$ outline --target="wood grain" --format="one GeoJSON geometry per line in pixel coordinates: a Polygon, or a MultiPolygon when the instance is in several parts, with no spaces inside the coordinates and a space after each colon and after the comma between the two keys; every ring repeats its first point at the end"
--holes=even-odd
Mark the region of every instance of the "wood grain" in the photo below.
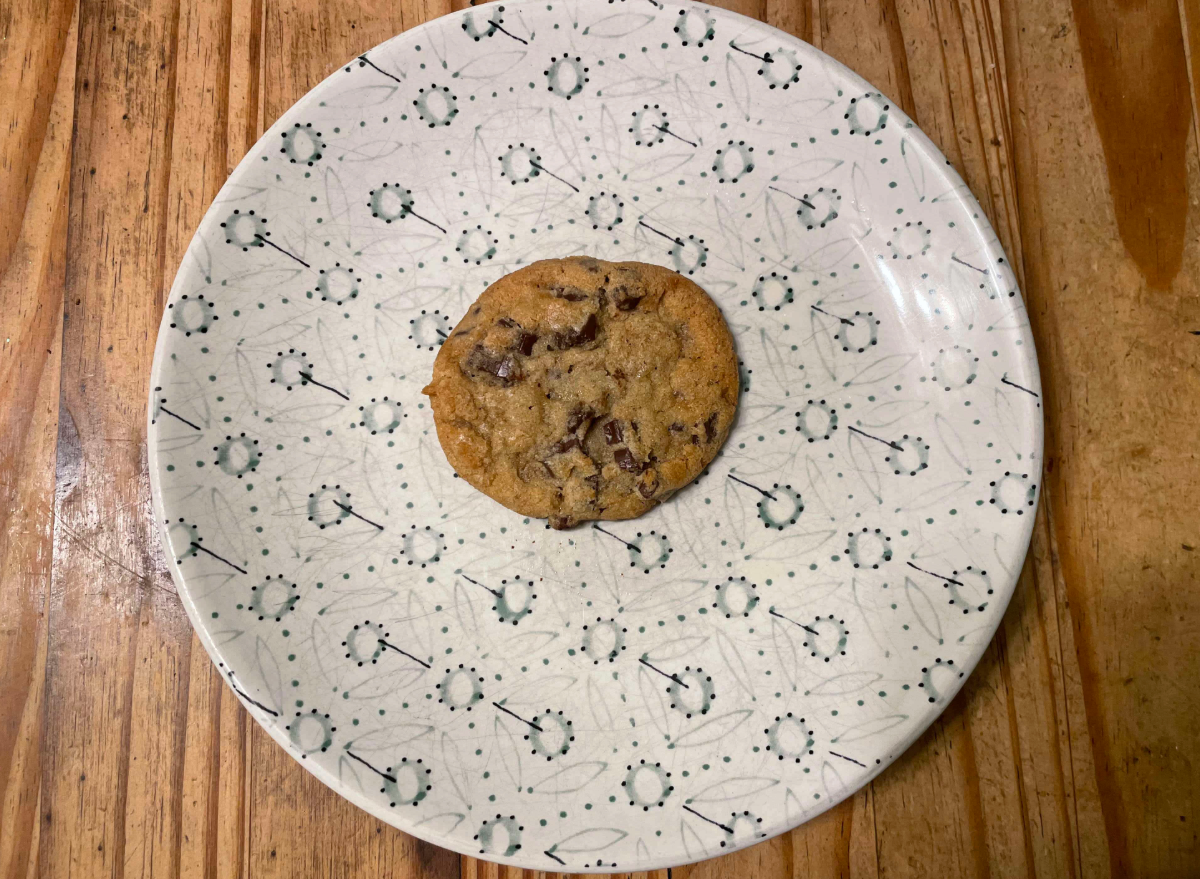
{"type": "Polygon", "coordinates": [[[0,50],[0,85],[8,95],[25,96],[25,103],[7,104],[11,120],[0,135],[0,196],[8,206],[0,230],[0,325],[4,338],[0,353],[0,669],[0,829],[0,877],[24,877],[36,869],[42,765],[43,688],[48,630],[46,612],[51,571],[62,313],[61,285],[65,266],[69,160],[74,88],[75,26],[70,5],[50,11],[54,26],[42,31],[33,28],[32,8],[6,28],[0,50]],[[10,62],[21,57],[22,67],[10,62]]]}
{"type": "MultiPolygon", "coordinates": [[[[1194,872],[1200,665],[1200,539],[1195,512],[1200,479],[1200,262],[1197,134],[1200,129],[1200,7],[1195,0],[726,0],[720,4],[806,38],[880,87],[930,134],[978,196],[1021,280],[1041,361],[1047,436],[1045,486],[1030,554],[997,636],[964,689],[919,742],[871,786],[795,831],[725,858],[636,878],[923,876],[1026,877],[1183,876],[1194,872]]],[[[228,174],[268,125],[336,67],[391,35],[469,3],[463,0],[7,0],[0,9],[0,378],[0,862],[0,877],[393,877],[401,879],[530,879],[559,875],[511,870],[422,844],[357,810],[315,781],[248,718],[192,634],[165,570],[148,501],[143,408],[150,358],[165,296],[193,229],[228,174]]]]}

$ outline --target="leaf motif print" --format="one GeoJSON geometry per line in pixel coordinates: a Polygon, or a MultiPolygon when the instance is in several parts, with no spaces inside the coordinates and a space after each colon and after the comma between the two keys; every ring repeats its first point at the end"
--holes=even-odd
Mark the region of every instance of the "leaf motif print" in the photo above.
{"type": "Polygon", "coordinates": [[[258,389],[256,372],[252,366],[250,360],[245,351],[239,348],[234,353],[235,370],[246,401],[252,406],[258,406],[258,389]]]}
{"type": "Polygon", "coordinates": [[[788,223],[776,200],[772,195],[768,194],[764,201],[764,209],[766,213],[769,234],[779,253],[785,255],[789,253],[789,246],[787,229],[788,223]]]}
{"type": "Polygon", "coordinates": [[[740,64],[731,53],[727,53],[725,67],[726,78],[731,96],[740,114],[746,122],[750,120],[750,107],[751,99],[748,79],[740,64]]]}
{"type": "Polygon", "coordinates": [[[695,829],[686,820],[681,820],[680,829],[683,847],[688,859],[693,860],[698,859],[708,852],[707,848],[695,829]]]}
{"type": "Polygon", "coordinates": [[[589,678],[586,687],[588,704],[597,728],[602,730],[612,728],[613,722],[613,716],[609,707],[607,699],[602,688],[597,685],[593,679],[589,678]]]}
{"type": "Polygon", "coordinates": [[[667,661],[681,658],[698,649],[709,641],[708,636],[686,636],[660,643],[653,646],[645,654],[645,658],[654,662],[667,661]]]}
{"type": "Polygon", "coordinates": [[[772,616],[771,623],[771,635],[776,657],[784,675],[793,692],[799,690],[802,649],[802,637],[798,628],[789,623],[783,622],[772,616]]]}
{"type": "Polygon", "coordinates": [[[628,170],[628,179],[633,182],[644,182],[675,173],[688,163],[695,157],[694,153],[689,151],[668,153],[657,155],[649,159],[640,161],[628,170]]]}
{"type": "Polygon", "coordinates": [[[346,356],[345,345],[341,344],[324,320],[319,318],[317,322],[317,333],[322,355],[322,362],[315,364],[312,370],[313,378],[319,380],[326,379],[323,383],[330,384],[327,378],[332,377],[337,383],[337,390],[343,394],[350,385],[350,376],[346,356]]]}
{"type": "Polygon", "coordinates": [[[667,718],[669,709],[664,692],[665,688],[661,683],[662,679],[641,665],[638,670],[638,684],[643,705],[649,712],[654,726],[664,738],[669,738],[671,730],[667,718]]]}
{"type": "Polygon", "coordinates": [[[564,767],[550,775],[534,785],[534,793],[559,795],[576,792],[589,784],[607,769],[608,764],[602,761],[587,761],[564,767]]]}
{"type": "Polygon", "coordinates": [[[782,181],[789,181],[808,184],[820,181],[843,165],[845,160],[829,157],[821,157],[800,162],[785,169],[780,176],[782,181]]]}
{"type": "Polygon", "coordinates": [[[578,677],[572,675],[562,674],[523,683],[519,685],[513,690],[505,694],[503,701],[506,706],[544,704],[572,688],[578,681],[578,677]]]}
{"type": "Polygon", "coordinates": [[[578,142],[580,138],[568,115],[558,112],[552,107],[549,111],[550,127],[555,144],[563,158],[577,176],[581,177],[585,174],[583,162],[580,156],[578,142]]]}
{"type": "Polygon", "coordinates": [[[606,104],[601,106],[600,119],[600,136],[601,144],[610,165],[614,172],[620,173],[622,165],[622,150],[623,138],[609,106],[606,104]]]}
{"type": "Polygon", "coordinates": [[[859,248],[859,242],[852,238],[844,238],[822,246],[798,259],[797,262],[798,268],[815,273],[825,273],[837,268],[848,256],[859,248]]]}
{"type": "Polygon", "coordinates": [[[815,695],[827,696],[832,695],[848,695],[870,687],[883,678],[879,672],[857,671],[844,673],[824,680],[810,687],[810,692],[815,695]]]}
{"type": "Polygon", "coordinates": [[[923,630],[940,645],[943,641],[942,625],[933,602],[928,596],[922,586],[906,576],[905,581],[905,592],[911,609],[918,623],[923,630]]]}
{"type": "Polygon", "coordinates": [[[859,434],[855,432],[848,432],[848,448],[851,461],[857,474],[865,487],[877,503],[882,503],[880,473],[876,460],[878,456],[873,448],[869,447],[868,443],[875,441],[865,439],[859,434]]]}
{"type": "Polygon", "coordinates": [[[489,81],[501,76],[521,63],[529,53],[525,50],[514,50],[508,51],[480,54],[472,58],[451,74],[453,78],[468,80],[482,80],[489,81]]]}
{"type": "Polygon", "coordinates": [[[443,812],[424,819],[417,823],[416,827],[423,827],[434,833],[449,835],[466,819],[465,814],[457,812],[443,812]]]}
{"type": "Polygon", "coordinates": [[[725,664],[727,670],[751,701],[757,701],[751,675],[740,650],[730,637],[719,629],[715,636],[719,652],[725,664]]]}
{"type": "Polygon", "coordinates": [[[223,493],[218,488],[212,488],[209,495],[212,520],[226,545],[230,548],[229,554],[243,567],[249,566],[251,553],[241,530],[237,527],[239,520],[238,515],[223,493]]]}
{"type": "Polygon", "coordinates": [[[920,155],[920,151],[915,147],[911,138],[905,137],[900,141],[900,152],[914,193],[917,197],[918,202],[924,202],[926,197],[925,163],[920,155]]]}
{"type": "Polygon", "coordinates": [[[934,415],[935,430],[944,448],[952,461],[969,475],[972,473],[972,464],[966,444],[951,420],[944,417],[940,412],[934,415]]]}
{"type": "Polygon", "coordinates": [[[626,831],[616,828],[591,828],[568,836],[553,845],[549,851],[561,853],[586,853],[607,849],[629,835],[626,831]]]}
{"type": "Polygon", "coordinates": [[[941,502],[955,497],[965,488],[971,484],[969,480],[955,480],[931,487],[917,495],[900,508],[912,512],[920,512],[941,502]]]}
{"type": "Polygon", "coordinates": [[[745,269],[744,243],[735,219],[731,211],[718,196],[714,195],[713,200],[717,226],[721,233],[724,241],[724,250],[740,271],[745,269]]]}
{"type": "Polygon", "coordinates": [[[862,229],[864,234],[872,229],[874,224],[872,213],[872,187],[869,176],[856,161],[851,169],[851,193],[852,197],[850,207],[857,219],[857,225],[862,229]]]}
{"type": "Polygon", "coordinates": [[[903,724],[909,719],[909,715],[903,714],[893,714],[871,720],[850,728],[838,736],[831,739],[831,743],[849,743],[868,739],[903,724]]]}
{"type": "Polygon", "coordinates": [[[518,792],[523,789],[521,752],[525,749],[517,736],[510,727],[510,723],[498,712],[494,719],[494,731],[493,748],[499,755],[499,760],[510,782],[518,792]]]}
{"type": "Polygon", "coordinates": [[[336,229],[341,232],[341,242],[347,249],[351,247],[352,229],[349,196],[339,174],[331,167],[326,167],[324,179],[326,199],[329,215],[325,220],[324,227],[336,229]]]}
{"type": "Polygon", "coordinates": [[[874,384],[884,381],[902,370],[915,358],[916,354],[891,354],[883,357],[865,366],[856,373],[846,382],[844,386],[862,386],[874,384]]]}
{"type": "Polygon", "coordinates": [[[846,785],[837,767],[828,759],[822,762],[820,777],[827,796],[831,799],[840,799],[845,792],[846,785]]]}
{"type": "Polygon", "coordinates": [[[387,157],[394,154],[404,146],[402,141],[391,139],[381,139],[367,142],[351,147],[344,147],[344,161],[348,163],[363,162],[373,162],[387,157]]]}
{"type": "Polygon", "coordinates": [[[282,676],[275,654],[260,636],[255,637],[255,664],[261,684],[262,695],[251,694],[259,701],[264,703],[270,708],[276,711],[281,711],[283,704],[282,676]]]}
{"type": "Polygon", "coordinates": [[[887,401],[860,415],[861,425],[869,429],[878,429],[891,426],[914,417],[930,405],[929,401],[913,399],[915,400],[897,400],[887,401]]]}
{"type": "Polygon", "coordinates": [[[479,632],[474,605],[471,594],[468,593],[461,580],[456,580],[454,591],[455,613],[462,631],[467,636],[478,636],[479,632]]]}
{"type": "Polygon", "coordinates": [[[459,746],[447,732],[443,732],[440,741],[440,747],[443,771],[450,780],[451,786],[458,798],[469,808],[471,804],[467,793],[470,789],[466,775],[466,765],[462,760],[459,746]]]}
{"type": "Polygon", "coordinates": [[[702,803],[724,802],[741,799],[758,794],[779,784],[779,779],[761,776],[746,776],[722,780],[705,788],[689,797],[687,802],[702,803]]]}
{"type": "Polygon", "coordinates": [[[399,90],[399,86],[380,84],[378,85],[366,85],[346,90],[339,93],[336,99],[342,107],[359,109],[377,106],[389,101],[399,90]]]}
{"type": "Polygon", "coordinates": [[[645,76],[639,76],[611,83],[604,88],[603,93],[606,98],[622,98],[648,96],[661,90],[668,84],[668,80],[659,77],[645,76]]]}
{"type": "Polygon", "coordinates": [[[597,20],[583,29],[583,35],[609,39],[613,39],[628,36],[644,28],[655,20],[655,15],[646,13],[618,13],[597,20]]]}

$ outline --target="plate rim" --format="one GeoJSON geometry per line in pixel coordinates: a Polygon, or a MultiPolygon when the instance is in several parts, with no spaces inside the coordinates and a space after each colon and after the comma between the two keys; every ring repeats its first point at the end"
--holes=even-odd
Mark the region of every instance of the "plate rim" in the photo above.
{"type": "MultiPolygon", "coordinates": [[[[401,32],[339,63],[327,76],[285,109],[251,146],[227,176],[204,213],[184,251],[163,307],[149,375],[146,427],[147,462],[155,529],[176,591],[194,631],[223,680],[250,716],[292,759],[340,797],[379,820],[411,836],[470,858],[540,871],[530,859],[480,853],[452,836],[423,831],[420,825],[388,811],[360,791],[352,789],[321,764],[297,758],[277,716],[272,718],[249,701],[233,684],[222,650],[216,645],[196,605],[170,544],[156,436],[155,401],[167,357],[169,313],[165,305],[183,288],[191,246],[218,222],[221,191],[253,162],[258,145],[285,128],[295,108],[314,99],[330,87],[337,73],[356,59],[390,44],[415,40],[429,30],[470,14],[477,8],[471,6],[436,17],[401,32]]],[[[1042,403],[1027,427],[1033,431],[1032,460],[1037,460],[1039,476],[1034,495],[1034,514],[1022,520],[1019,562],[1007,577],[988,638],[980,641],[962,665],[970,669],[948,687],[940,708],[923,717],[889,755],[839,797],[831,797],[795,824],[783,825],[741,844],[734,843],[719,854],[679,859],[661,857],[610,868],[568,866],[570,873],[595,874],[666,869],[718,858],[762,843],[793,830],[851,798],[898,761],[941,716],[968,681],[1002,625],[1029,553],[1042,487],[1045,421],[1044,401],[1036,346],[1031,337],[1017,358],[1042,403]]],[[[1011,268],[1013,264],[972,189],[914,119],[906,134],[912,136],[924,163],[962,191],[963,207],[976,209],[970,221],[972,237],[988,246],[993,241],[1011,268]]],[[[817,53],[823,64],[850,83],[878,92],[898,107],[895,101],[852,69],[818,47],[768,23],[731,10],[699,3],[690,5],[716,17],[725,17],[744,27],[760,28],[787,42],[817,53]]],[[[538,8],[545,0],[504,0],[507,7],[538,8]]],[[[1015,273],[1011,284],[1022,309],[1029,312],[1015,273]]]]}

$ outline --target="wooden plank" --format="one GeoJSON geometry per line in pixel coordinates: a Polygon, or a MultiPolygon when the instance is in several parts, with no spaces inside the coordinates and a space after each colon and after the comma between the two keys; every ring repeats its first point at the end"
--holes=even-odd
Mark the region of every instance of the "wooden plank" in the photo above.
{"type": "Polygon", "coordinates": [[[1078,657],[1084,735],[1074,694],[1067,690],[1072,747],[1063,755],[1073,781],[1082,768],[1095,771],[1097,796],[1076,784],[1081,876],[1099,859],[1106,859],[1113,875],[1187,873],[1194,848],[1192,793],[1197,788],[1195,704],[1179,683],[1196,679],[1195,627],[1197,563],[1192,497],[1196,491],[1197,385],[1195,362],[1197,315],[1195,207],[1182,193],[1198,171],[1194,139],[1188,142],[1188,98],[1182,30],[1174,4],[1148,4],[1137,12],[1105,4],[1054,2],[1007,8],[1003,24],[1014,50],[1009,64],[1028,299],[1042,362],[1049,444],[1046,464],[1055,589],[1063,588],[1054,610],[1068,609],[1057,630],[1078,657]],[[1171,118],[1156,128],[1151,117],[1169,105],[1171,118]],[[1104,834],[1085,829],[1099,811],[1104,834]],[[1119,78],[1120,94],[1108,91],[1119,78]]]}
{"type": "Polygon", "coordinates": [[[74,147],[71,169],[59,437],[56,542],[50,606],[41,869],[46,875],[167,874],[175,872],[177,824],[175,792],[183,703],[176,688],[177,646],[186,644],[186,624],[165,573],[145,494],[144,422],[149,360],[160,313],[162,231],[166,223],[174,97],[176,5],[165,0],[139,5],[88,0],[80,5],[74,147]]]}
{"type": "Polygon", "coordinates": [[[73,3],[52,7],[47,28],[35,27],[32,7],[17,8],[0,44],[0,88],[15,99],[3,111],[8,118],[0,133],[0,198],[11,208],[0,222],[0,323],[4,335],[0,350],[0,668],[5,669],[0,679],[0,878],[15,879],[36,870],[42,761],[40,750],[44,709],[43,693],[47,636],[46,602],[49,594],[53,531],[54,454],[58,422],[59,361],[62,325],[62,285],[66,247],[67,192],[75,73],[73,3]]]}
{"type": "MultiPolygon", "coordinates": [[[[222,685],[176,601],[143,609],[131,700],[130,761],[126,816],[126,875],[153,877],[183,873],[185,853],[190,867],[215,867],[221,854],[222,819],[241,817],[243,789],[238,785],[236,802],[220,796],[223,773],[238,778],[244,771],[240,739],[222,740],[222,714],[241,709],[222,685]]],[[[227,176],[229,83],[233,19],[233,4],[182,1],[174,13],[172,28],[174,72],[169,79],[171,118],[164,213],[157,238],[158,278],[153,290],[160,314],[175,273],[201,217],[227,176]]]]}
{"type": "Polygon", "coordinates": [[[31,193],[40,173],[43,156],[54,147],[49,141],[49,126],[60,76],[60,63],[69,46],[74,3],[70,0],[43,3],[36,0],[15,0],[7,5],[0,20],[0,93],[6,96],[0,114],[0,204],[11,207],[0,218],[0,275],[7,269],[24,227],[30,219],[35,221],[31,232],[47,231],[47,217],[27,214],[31,193]]]}
{"type": "Polygon", "coordinates": [[[773,26],[811,43],[813,39],[813,9],[809,0],[766,0],[764,20],[773,26]]]}
{"type": "MultiPolygon", "coordinates": [[[[1101,876],[1108,873],[1107,860],[1089,862],[1085,868],[1079,856],[1080,829],[1074,805],[1081,793],[1072,782],[1064,752],[1062,715],[1069,712],[1066,698],[1081,699],[1077,676],[1073,685],[1065,682],[1057,669],[1074,656],[1057,656],[1057,622],[1054,618],[1053,589],[1046,510],[1044,502],[1035,526],[1036,541],[1004,625],[1003,636],[1011,673],[1007,679],[1014,736],[1021,773],[1022,803],[1021,813],[1026,834],[1027,858],[1035,875],[1070,876],[1101,876]]],[[[1103,839],[1103,823],[1094,820],[1082,828],[1086,837],[1103,839]]],[[[1089,787],[1094,796],[1094,780],[1089,787]]]]}
{"type": "Polygon", "coordinates": [[[1200,0],[1179,0],[1178,4],[1184,38],[1184,45],[1188,66],[1188,74],[1191,93],[1191,111],[1193,127],[1200,138],[1200,0]]]}

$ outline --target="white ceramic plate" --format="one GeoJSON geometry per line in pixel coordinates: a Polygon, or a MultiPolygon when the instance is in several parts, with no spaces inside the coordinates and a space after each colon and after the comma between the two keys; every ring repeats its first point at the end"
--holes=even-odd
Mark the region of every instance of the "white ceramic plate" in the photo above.
{"type": "Polygon", "coordinates": [[[361,807],[408,832],[461,852],[540,870],[643,870],[714,856],[787,830],[853,793],[900,754],[956,694],[1001,620],[1030,538],[1042,444],[1038,373],[1025,310],[1000,246],[965,185],[929,141],[884,95],[811,46],[745,17],[688,3],[553,1],[481,6],[410,31],[350,62],[284,114],[239,166],[204,219],[174,283],[155,355],[149,441],[154,501],[177,587],[203,642],[253,716],[313,774],[361,807]],[[663,264],[690,275],[718,300],[735,335],[745,381],[737,422],[724,451],[695,485],[641,519],[558,533],[506,510],[456,478],[441,452],[422,393],[441,339],[489,282],[535,259],[577,253],[663,264]]]}

